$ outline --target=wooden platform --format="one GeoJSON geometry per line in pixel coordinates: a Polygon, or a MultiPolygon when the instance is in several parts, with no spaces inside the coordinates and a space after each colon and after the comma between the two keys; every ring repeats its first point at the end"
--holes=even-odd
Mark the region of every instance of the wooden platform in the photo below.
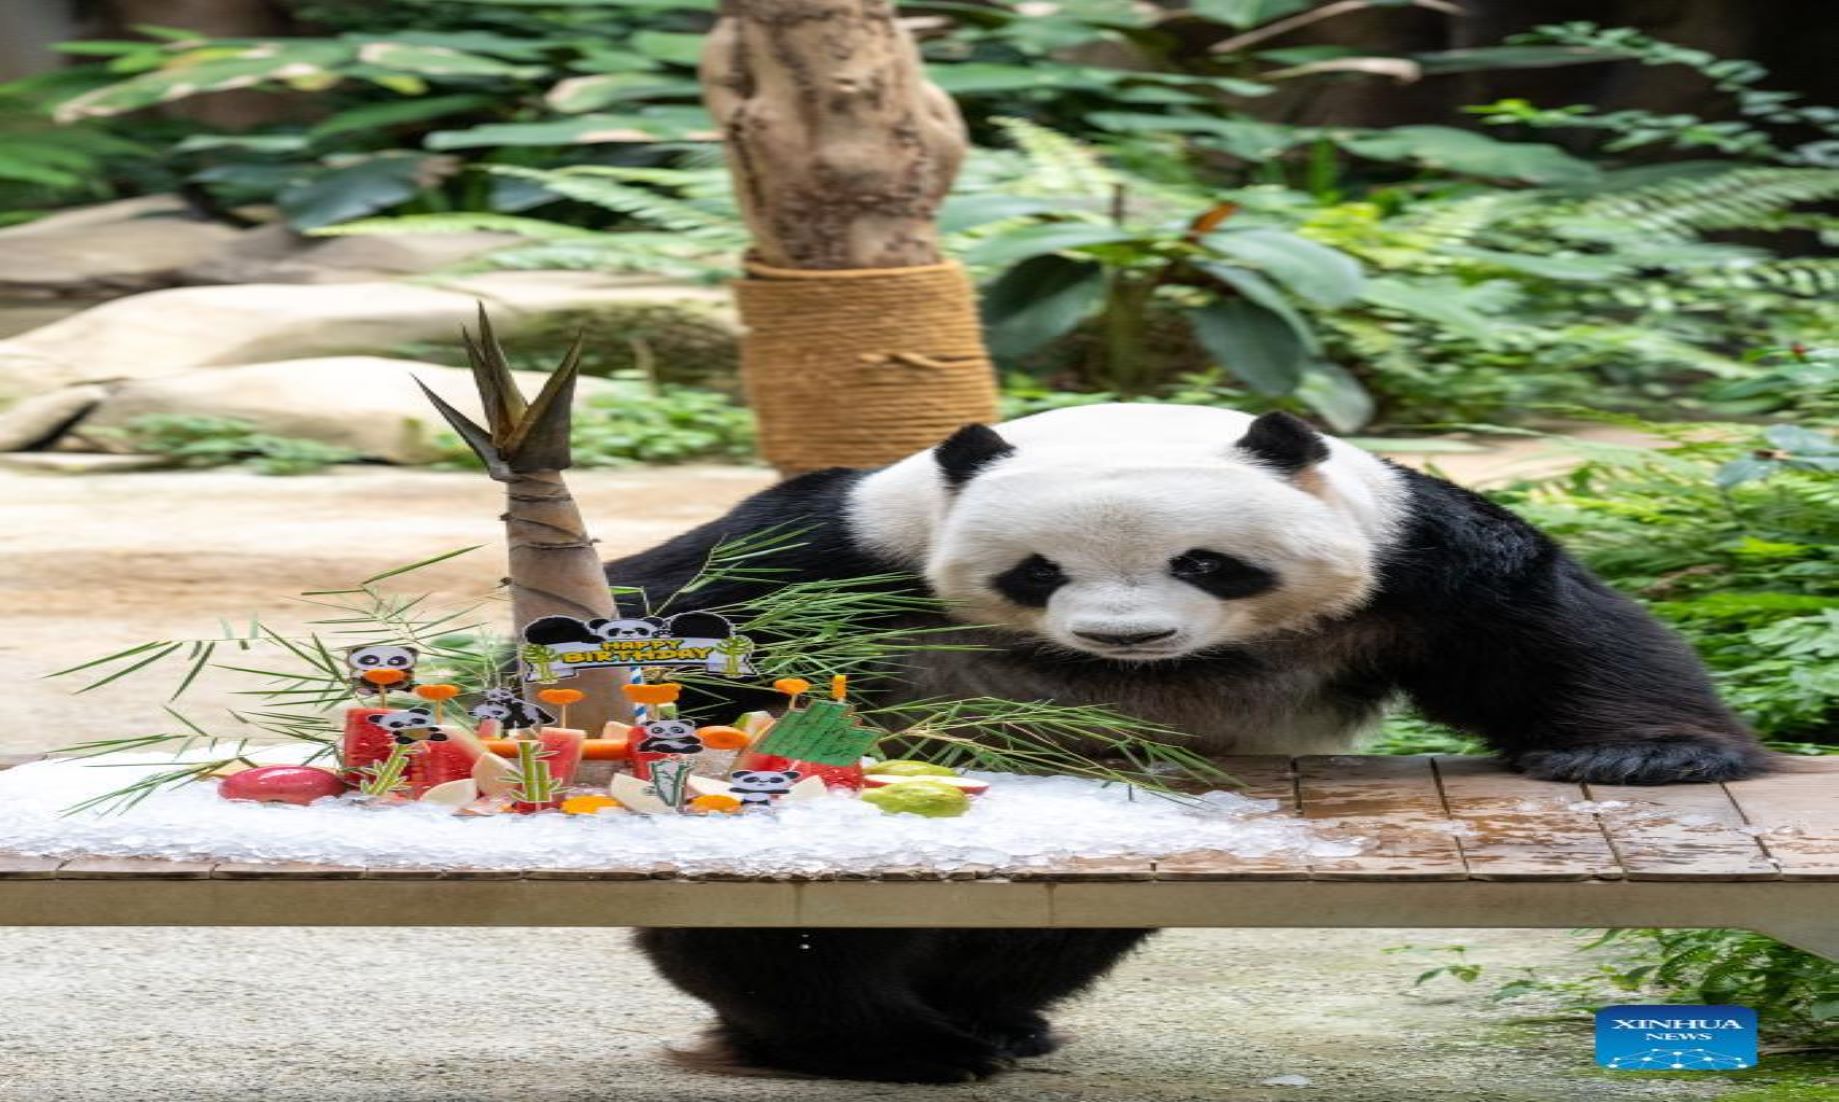
{"type": "Polygon", "coordinates": [[[1744,927],[1839,960],[1839,758],[1796,760],[1788,771],[1741,783],[1651,788],[1584,786],[1528,780],[1480,758],[1339,756],[1230,759],[1222,763],[1256,795],[1371,844],[1355,857],[1308,861],[1199,852],[1158,860],[1084,860],[1049,869],[952,871],[892,867],[873,877],[756,878],[682,875],[667,867],[519,871],[355,868],[97,858],[53,859],[0,855],[0,925],[1015,926],[1568,927],[1579,926],[1744,927]]]}

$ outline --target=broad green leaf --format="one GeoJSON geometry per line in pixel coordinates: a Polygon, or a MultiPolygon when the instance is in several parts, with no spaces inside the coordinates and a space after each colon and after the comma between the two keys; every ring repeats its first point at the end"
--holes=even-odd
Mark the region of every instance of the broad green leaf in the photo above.
{"type": "Polygon", "coordinates": [[[477,109],[495,102],[492,97],[470,94],[462,94],[366,104],[333,114],[316,125],[308,132],[308,136],[316,140],[342,134],[407,124],[477,109]]]}
{"type": "Polygon", "coordinates": [[[1063,203],[1045,199],[990,193],[952,196],[943,204],[938,217],[940,233],[952,234],[993,222],[1026,215],[1054,212],[1063,208],[1063,203]]]}
{"type": "Polygon", "coordinates": [[[1374,160],[1411,162],[1457,174],[1521,180],[1538,184],[1567,185],[1591,182],[1601,175],[1596,167],[1551,144],[1502,141],[1480,134],[1443,126],[1404,126],[1364,132],[1331,132],[1331,136],[1348,151],[1374,160]]]}
{"type": "Polygon", "coordinates": [[[1593,63],[1615,60],[1633,55],[1605,48],[1527,45],[1480,47],[1410,54],[1427,75],[1436,74],[1523,68],[1541,68],[1593,63]]]}
{"type": "Polygon", "coordinates": [[[1217,231],[1206,236],[1204,243],[1213,251],[1253,265],[1268,273],[1295,294],[1321,306],[1334,307],[1346,304],[1359,296],[1365,281],[1359,263],[1345,253],[1286,231],[1261,227],[1217,231]]]}
{"type": "Polygon", "coordinates": [[[276,202],[292,226],[305,231],[371,214],[406,201],[458,169],[452,158],[389,152],[329,170],[280,192],[276,202]]]}
{"type": "Polygon", "coordinates": [[[620,115],[591,114],[540,122],[487,124],[457,131],[438,131],[429,135],[425,143],[429,149],[445,150],[494,146],[551,146],[621,142],[651,142],[686,137],[683,133],[650,117],[636,114],[620,115]]]}
{"type": "Polygon", "coordinates": [[[668,63],[691,67],[699,65],[705,39],[704,35],[649,31],[642,31],[633,35],[627,44],[632,49],[648,57],[668,63]]]}
{"type": "Polygon", "coordinates": [[[517,77],[533,75],[537,70],[502,60],[464,52],[456,49],[394,41],[372,41],[356,45],[358,60],[368,65],[425,76],[480,76],[517,77]]]}
{"type": "Polygon", "coordinates": [[[554,85],[543,99],[553,109],[566,115],[597,110],[615,103],[663,97],[690,96],[697,94],[700,85],[694,80],[649,73],[612,73],[568,77],[554,85]]]}
{"type": "Polygon", "coordinates": [[[1023,227],[982,242],[968,252],[965,257],[968,262],[979,265],[998,265],[1078,247],[1127,241],[1133,238],[1132,234],[1118,227],[1081,222],[1050,222],[1023,227]]]}
{"type": "Polygon", "coordinates": [[[1097,305],[1104,294],[1104,271],[1098,263],[1050,254],[1035,257],[1018,264],[983,289],[982,315],[990,351],[999,357],[1020,357],[1073,330],[1097,305]]]}
{"type": "Polygon", "coordinates": [[[1453,281],[1417,282],[1391,277],[1368,279],[1361,293],[1362,300],[1372,305],[1421,318],[1442,326],[1453,333],[1486,343],[1493,341],[1500,322],[1493,317],[1480,312],[1464,301],[1462,286],[1453,281]]]}
{"type": "Polygon", "coordinates": [[[1297,396],[1324,419],[1335,432],[1344,433],[1357,430],[1371,420],[1376,408],[1372,396],[1357,378],[1339,365],[1327,362],[1315,362],[1307,368],[1296,390],[1297,396]]]}
{"type": "Polygon", "coordinates": [[[1776,448],[1804,457],[1834,455],[1839,454],[1839,443],[1832,435],[1801,426],[1786,424],[1768,426],[1763,433],[1765,439],[1776,448]]]}
{"type": "Polygon", "coordinates": [[[1187,311],[1195,338],[1218,366],[1261,393],[1275,396],[1295,392],[1309,358],[1307,348],[1290,323],[1274,312],[1246,298],[1220,299],[1187,311]]]}
{"type": "Polygon", "coordinates": [[[1554,280],[1587,282],[1604,280],[1626,275],[1630,269],[1629,262],[1615,257],[1579,255],[1565,256],[1509,252],[1462,245],[1443,245],[1439,250],[1443,255],[1476,261],[1491,266],[1554,280]]]}
{"type": "Polygon", "coordinates": [[[1202,115],[1160,114],[1137,112],[1096,112],[1086,116],[1088,122],[1121,133],[1189,133],[1208,139],[1206,143],[1245,160],[1258,161],[1274,158],[1312,138],[1311,132],[1300,128],[1242,118],[1228,119],[1202,115]]]}
{"type": "Polygon", "coordinates": [[[1277,288],[1257,272],[1213,261],[1202,261],[1195,266],[1225,283],[1245,298],[1277,315],[1292,327],[1312,355],[1320,355],[1319,340],[1309,322],[1277,288]]]}
{"type": "Polygon", "coordinates": [[[943,91],[955,95],[1042,88],[1058,83],[1054,78],[1056,74],[1053,68],[973,62],[933,66],[928,75],[943,91]]]}
{"type": "Polygon", "coordinates": [[[195,50],[172,57],[161,68],[91,90],[58,104],[53,117],[67,123],[83,118],[108,116],[183,99],[202,93],[250,87],[332,73],[334,68],[351,60],[351,47],[341,43],[320,40],[296,39],[248,47],[195,50]]]}
{"type": "Polygon", "coordinates": [[[210,134],[193,134],[172,147],[174,153],[200,152],[221,149],[238,149],[261,153],[291,153],[305,149],[309,143],[306,136],[295,134],[210,134]]]}
{"type": "Polygon", "coordinates": [[[1776,464],[1768,460],[1747,457],[1728,462],[1719,468],[1714,479],[1716,485],[1719,489],[1728,490],[1744,483],[1766,477],[1774,470],[1776,464]]]}

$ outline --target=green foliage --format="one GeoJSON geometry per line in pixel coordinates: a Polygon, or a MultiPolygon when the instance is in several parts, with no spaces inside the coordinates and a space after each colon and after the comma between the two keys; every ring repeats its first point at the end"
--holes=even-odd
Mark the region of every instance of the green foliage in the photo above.
{"type": "Polygon", "coordinates": [[[1662,115],[1637,109],[1604,113],[1584,104],[1544,110],[1518,98],[1474,109],[1487,123],[1545,128],[1598,130],[1609,136],[1603,148],[1612,153],[1658,146],[1691,151],[1709,149],[1728,156],[1839,168],[1839,107],[1798,104],[1799,95],[1760,88],[1768,72],[1753,62],[1720,58],[1707,52],[1660,41],[1631,28],[1603,28],[1586,21],[1544,26],[1508,41],[1531,46],[1553,45],[1621,56],[1648,66],[1685,66],[1702,75],[1715,90],[1729,97],[1738,117],[1714,122],[1689,114],[1662,115]],[[1822,134],[1822,139],[1785,149],[1776,134],[1792,128],[1822,134]]]}
{"type": "Polygon", "coordinates": [[[238,419],[200,416],[151,414],[133,419],[115,433],[140,452],[168,457],[178,465],[191,468],[241,466],[265,475],[291,475],[315,472],[333,464],[353,462],[363,457],[349,449],[308,439],[280,436],[262,432],[249,422],[238,419]]]}
{"type": "MultiPolygon", "coordinates": [[[[1839,1042],[1839,964],[1743,929],[1618,929],[1577,932],[1587,940],[1578,949],[1596,959],[1592,970],[1580,977],[1557,978],[1526,968],[1495,986],[1490,998],[1500,1003],[1535,999],[1564,1010],[1586,1013],[1639,998],[1686,1004],[1738,1005],[1756,1009],[1764,1035],[1776,1042],[1827,1045],[1839,1042]]],[[[1429,948],[1408,945],[1388,952],[1428,952],[1448,954],[1448,962],[1421,972],[1414,987],[1449,978],[1470,985],[1492,975],[1493,967],[1473,960],[1463,945],[1429,948]]]]}

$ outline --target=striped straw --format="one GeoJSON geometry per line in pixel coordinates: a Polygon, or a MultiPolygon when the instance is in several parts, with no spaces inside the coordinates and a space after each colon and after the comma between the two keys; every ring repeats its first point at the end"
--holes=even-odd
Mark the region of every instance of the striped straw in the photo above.
{"type": "MultiPolygon", "coordinates": [[[[648,705],[642,703],[634,702],[633,707],[633,720],[635,725],[642,725],[647,721],[649,713],[648,705]]],[[[646,683],[643,667],[631,667],[628,673],[628,684],[635,685],[642,685],[646,683]]]]}

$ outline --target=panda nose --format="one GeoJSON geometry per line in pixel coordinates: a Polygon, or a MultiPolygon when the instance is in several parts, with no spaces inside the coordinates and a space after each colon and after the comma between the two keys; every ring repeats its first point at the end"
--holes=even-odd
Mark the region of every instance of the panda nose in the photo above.
{"type": "Polygon", "coordinates": [[[1176,629],[1166,629],[1142,632],[1114,633],[1075,631],[1074,634],[1086,640],[1104,645],[1126,647],[1163,640],[1176,634],[1176,629]]]}

